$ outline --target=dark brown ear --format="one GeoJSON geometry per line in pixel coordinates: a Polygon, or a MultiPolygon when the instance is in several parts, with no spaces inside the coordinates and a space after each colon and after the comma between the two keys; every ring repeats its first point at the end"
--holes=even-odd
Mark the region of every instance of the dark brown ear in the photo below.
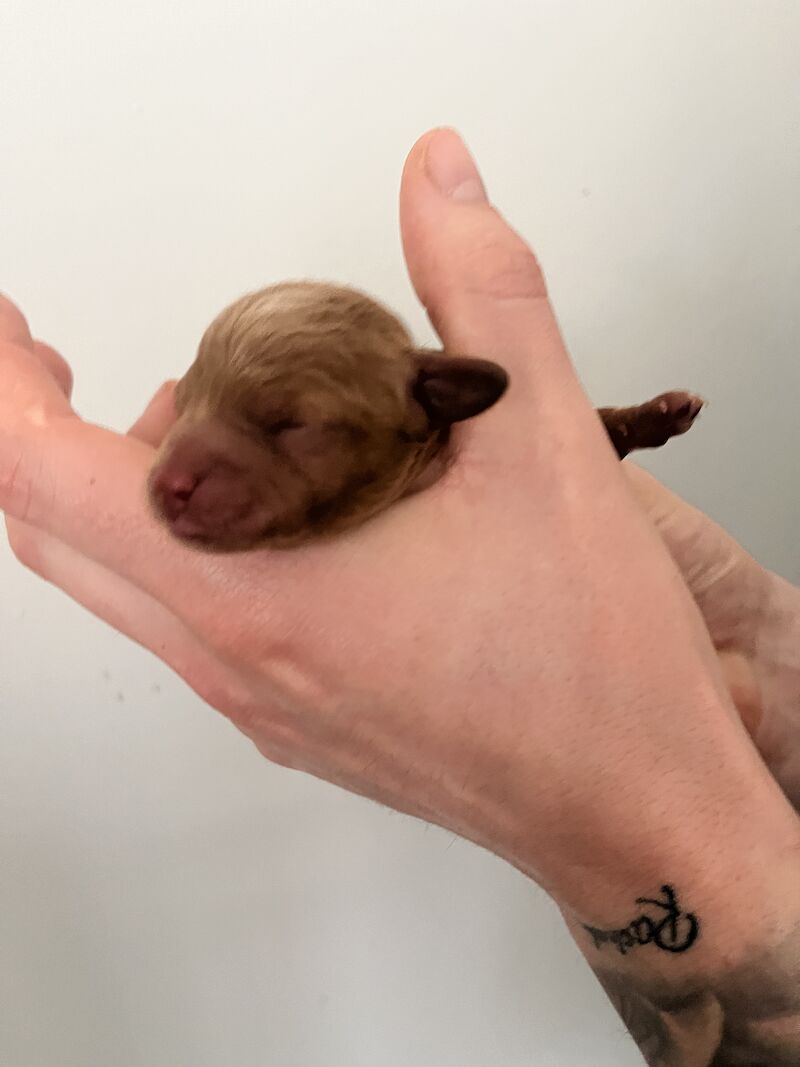
{"type": "Polygon", "coordinates": [[[508,385],[508,374],[498,365],[487,360],[451,356],[431,351],[421,350],[415,353],[416,372],[411,389],[414,399],[422,406],[433,426],[444,426],[476,416],[493,405],[502,397],[508,385]]]}

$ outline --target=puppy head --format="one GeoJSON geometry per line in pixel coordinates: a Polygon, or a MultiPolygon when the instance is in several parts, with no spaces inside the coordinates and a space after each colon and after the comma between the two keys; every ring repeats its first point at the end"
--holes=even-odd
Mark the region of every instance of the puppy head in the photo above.
{"type": "Polygon", "coordinates": [[[279,284],[243,298],[221,313],[204,334],[196,359],[176,389],[177,421],[162,446],[148,481],[149,496],[156,513],[178,538],[209,550],[232,551],[263,545],[286,546],[354,526],[425,483],[441,464],[451,424],[478,414],[499,400],[507,385],[506,373],[495,364],[416,349],[406,330],[395,316],[360,292],[316,283],[300,282],[279,284]]]}

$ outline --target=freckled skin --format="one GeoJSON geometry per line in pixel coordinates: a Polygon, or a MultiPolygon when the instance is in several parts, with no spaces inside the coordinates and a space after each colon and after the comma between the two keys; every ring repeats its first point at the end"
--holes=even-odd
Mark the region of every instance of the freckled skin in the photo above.
{"type": "MultiPolygon", "coordinates": [[[[204,333],[196,358],[176,389],[177,421],[161,447],[149,479],[148,494],[155,513],[179,539],[210,551],[240,551],[262,546],[289,547],[359,525],[405,495],[422,489],[439,478],[450,458],[448,447],[451,424],[476,416],[500,400],[507,386],[507,375],[496,363],[417,348],[399,318],[364,294],[347,288],[303,281],[282,283],[247,295],[223,311],[204,333]]],[[[687,393],[670,393],[634,409],[602,409],[600,413],[620,458],[633,448],[652,447],[689,428],[702,403],[687,393]]]]}

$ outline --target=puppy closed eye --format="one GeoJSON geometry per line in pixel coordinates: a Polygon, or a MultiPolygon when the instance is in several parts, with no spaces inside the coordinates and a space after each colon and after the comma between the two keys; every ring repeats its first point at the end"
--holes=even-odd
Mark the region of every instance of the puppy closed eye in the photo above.
{"type": "Polygon", "coordinates": [[[267,412],[256,410],[251,410],[244,415],[243,424],[251,434],[260,438],[266,443],[274,440],[291,431],[302,429],[306,424],[298,418],[285,415],[280,415],[275,412],[267,412]]]}
{"type": "Polygon", "coordinates": [[[335,433],[326,424],[319,422],[303,422],[287,418],[270,424],[266,431],[281,453],[304,465],[318,457],[334,455],[340,452],[340,444],[335,433]]]}
{"type": "Polygon", "coordinates": [[[273,435],[277,435],[290,430],[295,430],[303,428],[305,424],[298,420],[286,417],[269,422],[263,427],[268,434],[273,435]]]}

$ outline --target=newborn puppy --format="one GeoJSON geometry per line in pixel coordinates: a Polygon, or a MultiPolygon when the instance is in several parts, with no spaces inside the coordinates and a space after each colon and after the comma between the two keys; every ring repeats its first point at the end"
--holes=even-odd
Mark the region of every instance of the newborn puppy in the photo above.
{"type": "MultiPolygon", "coordinates": [[[[417,346],[396,316],[361,292],[302,280],[278,284],[240,299],[216,317],[202,338],[196,359],[176,388],[177,421],[163,443],[149,478],[148,495],[156,513],[179,539],[209,550],[236,551],[260,546],[287,547],[356,526],[402,497],[432,484],[445,471],[451,425],[478,415],[499,400],[509,383],[505,371],[494,362],[456,357],[417,346]]],[[[688,393],[669,393],[637,408],[599,411],[620,458],[634,448],[653,447],[688,429],[703,403],[688,393]]]]}

